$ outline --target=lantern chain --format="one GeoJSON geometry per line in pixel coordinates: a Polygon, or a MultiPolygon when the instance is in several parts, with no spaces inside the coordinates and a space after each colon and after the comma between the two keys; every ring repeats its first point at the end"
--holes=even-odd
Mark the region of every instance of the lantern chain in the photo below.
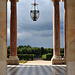
{"type": "Polygon", "coordinates": [[[36,10],[36,0],[34,0],[34,10],[36,10]]]}
{"type": "Polygon", "coordinates": [[[34,0],[34,3],[36,3],[36,0],[34,0]]]}

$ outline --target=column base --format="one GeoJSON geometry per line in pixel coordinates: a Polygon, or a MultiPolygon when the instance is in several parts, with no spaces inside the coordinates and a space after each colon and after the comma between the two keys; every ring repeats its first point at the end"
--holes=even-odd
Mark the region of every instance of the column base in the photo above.
{"type": "Polygon", "coordinates": [[[18,56],[10,56],[7,60],[7,65],[19,65],[19,60],[18,56]]]}
{"type": "Polygon", "coordinates": [[[62,64],[66,64],[66,57],[63,57],[62,60],[62,64]]]}
{"type": "Polygon", "coordinates": [[[55,65],[61,65],[62,63],[62,57],[60,56],[53,56],[51,60],[52,64],[55,65]]]}

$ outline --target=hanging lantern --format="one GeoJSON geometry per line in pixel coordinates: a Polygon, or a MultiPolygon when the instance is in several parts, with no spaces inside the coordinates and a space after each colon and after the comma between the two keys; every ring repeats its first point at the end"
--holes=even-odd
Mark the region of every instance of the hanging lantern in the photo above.
{"type": "Polygon", "coordinates": [[[37,5],[40,5],[35,3],[37,2],[34,0],[34,4],[30,4],[33,5],[31,10],[30,11],[30,15],[33,21],[36,21],[39,17],[39,11],[37,5]]]}

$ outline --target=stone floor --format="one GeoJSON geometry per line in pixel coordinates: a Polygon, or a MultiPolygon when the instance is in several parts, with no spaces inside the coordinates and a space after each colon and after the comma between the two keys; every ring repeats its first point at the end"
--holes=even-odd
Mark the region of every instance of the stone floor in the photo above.
{"type": "Polygon", "coordinates": [[[16,65],[8,65],[7,68],[7,75],[66,75],[66,65],[52,65],[51,66],[50,61],[43,61],[39,60],[37,61],[30,61],[24,64],[16,65]]]}
{"type": "Polygon", "coordinates": [[[55,66],[57,65],[52,66],[46,65],[18,65],[20,66],[12,65],[14,66],[10,65],[7,67],[7,75],[67,75],[65,74],[66,72],[66,66],[62,65],[64,66],[58,66],[60,65],[55,66]]]}
{"type": "Polygon", "coordinates": [[[39,60],[35,60],[33,61],[29,61],[26,63],[24,64],[27,65],[51,65],[51,61],[39,60]]]}

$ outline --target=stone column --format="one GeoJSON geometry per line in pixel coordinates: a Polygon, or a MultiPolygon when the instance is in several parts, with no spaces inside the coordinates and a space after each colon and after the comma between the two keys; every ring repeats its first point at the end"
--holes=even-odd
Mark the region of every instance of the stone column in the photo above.
{"type": "Polygon", "coordinates": [[[8,62],[8,64],[15,65],[19,64],[19,60],[17,56],[17,9],[16,0],[11,0],[11,14],[10,27],[10,56],[8,62]]]}
{"type": "Polygon", "coordinates": [[[0,75],[7,75],[7,1],[5,0],[0,0],[0,75]]]}
{"type": "Polygon", "coordinates": [[[60,18],[59,5],[59,0],[52,0],[54,5],[54,7],[53,11],[54,9],[53,14],[54,14],[53,17],[54,15],[53,22],[53,57],[51,61],[52,61],[52,64],[61,64],[62,63],[62,59],[60,55],[60,18]]]}
{"type": "Polygon", "coordinates": [[[66,1],[64,0],[64,57],[66,57],[66,1]]]}

